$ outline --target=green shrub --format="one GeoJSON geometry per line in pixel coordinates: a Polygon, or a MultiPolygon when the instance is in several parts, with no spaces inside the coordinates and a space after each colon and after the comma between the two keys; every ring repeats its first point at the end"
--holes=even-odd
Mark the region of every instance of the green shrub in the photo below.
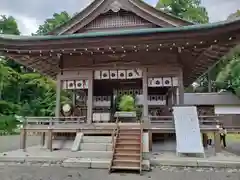
{"type": "Polygon", "coordinates": [[[9,134],[13,133],[19,123],[14,116],[12,116],[0,115],[0,131],[9,133],[9,134]]]}
{"type": "Polygon", "coordinates": [[[19,111],[20,107],[19,105],[13,104],[13,103],[2,100],[0,100],[0,114],[11,115],[15,114],[19,111]]]}
{"type": "Polygon", "coordinates": [[[136,110],[135,103],[135,101],[133,97],[129,95],[123,95],[121,98],[120,102],[119,103],[119,107],[120,111],[125,111],[129,112],[134,111],[136,110]]]}

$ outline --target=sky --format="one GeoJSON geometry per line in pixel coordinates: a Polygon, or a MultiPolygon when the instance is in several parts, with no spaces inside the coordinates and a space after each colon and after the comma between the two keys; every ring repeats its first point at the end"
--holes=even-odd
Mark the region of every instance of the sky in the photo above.
{"type": "MultiPolygon", "coordinates": [[[[14,16],[18,23],[20,31],[24,35],[28,35],[35,32],[40,24],[42,24],[46,18],[49,18],[56,12],[66,11],[71,14],[81,11],[84,8],[89,4],[90,4],[92,0],[1,0],[0,10],[0,14],[5,15],[10,15],[14,16]]],[[[210,18],[210,22],[215,22],[225,20],[228,16],[230,14],[237,11],[237,9],[240,9],[240,0],[202,0],[202,5],[206,7],[210,18]]],[[[158,0],[146,0],[144,1],[150,4],[150,5],[155,6],[158,0]]]]}

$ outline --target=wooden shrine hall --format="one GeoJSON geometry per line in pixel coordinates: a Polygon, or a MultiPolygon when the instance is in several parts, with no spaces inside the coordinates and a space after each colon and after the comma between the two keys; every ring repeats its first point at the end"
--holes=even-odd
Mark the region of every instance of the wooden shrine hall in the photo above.
{"type": "MultiPolygon", "coordinates": [[[[85,133],[92,133],[115,134],[120,128],[139,129],[139,133],[148,132],[150,145],[152,141],[152,133],[176,133],[171,108],[175,106],[184,106],[184,88],[188,86],[217,63],[221,57],[227,53],[240,42],[240,19],[215,23],[197,25],[154,8],[139,0],[95,0],[86,8],[67,22],[45,36],[20,36],[0,35],[0,50],[2,54],[29,68],[33,69],[44,75],[56,80],[57,87],[56,92],[56,117],[35,117],[29,118],[22,131],[22,138],[25,139],[26,131],[37,132],[46,132],[50,138],[54,133],[67,132],[75,133],[81,131],[85,133]],[[137,96],[137,104],[142,110],[141,119],[130,123],[120,124],[112,113],[113,96],[128,94],[137,96]],[[63,105],[60,100],[62,90],[72,93],[71,105],[63,105]],[[65,116],[62,111],[67,112],[65,116]]],[[[216,151],[220,151],[219,134],[213,117],[209,125],[200,121],[200,132],[215,132],[215,145],[216,151]]],[[[52,137],[47,144],[51,150],[52,137]]],[[[25,140],[22,140],[22,148],[25,148],[25,140]]]]}

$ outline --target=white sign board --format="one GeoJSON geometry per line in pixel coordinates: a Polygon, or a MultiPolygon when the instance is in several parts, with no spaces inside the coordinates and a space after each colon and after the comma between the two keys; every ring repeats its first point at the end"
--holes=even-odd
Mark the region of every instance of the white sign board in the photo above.
{"type": "Polygon", "coordinates": [[[173,112],[175,125],[177,149],[177,153],[186,153],[203,154],[204,156],[204,151],[200,130],[197,109],[195,106],[188,106],[186,107],[173,107],[173,112]]]}
{"type": "Polygon", "coordinates": [[[223,115],[232,114],[240,114],[240,106],[215,106],[215,114],[223,115]]]}

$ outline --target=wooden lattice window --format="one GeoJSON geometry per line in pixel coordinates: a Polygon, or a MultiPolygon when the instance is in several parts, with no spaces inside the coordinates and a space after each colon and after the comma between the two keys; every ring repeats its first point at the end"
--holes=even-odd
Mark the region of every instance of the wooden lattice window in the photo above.
{"type": "Polygon", "coordinates": [[[156,25],[154,25],[148,21],[142,18],[131,12],[125,11],[126,10],[121,10],[117,12],[114,12],[110,10],[106,13],[100,15],[90,23],[87,25],[85,27],[86,30],[99,29],[111,28],[128,27],[133,27],[142,26],[144,25],[156,27],[156,25]]]}

